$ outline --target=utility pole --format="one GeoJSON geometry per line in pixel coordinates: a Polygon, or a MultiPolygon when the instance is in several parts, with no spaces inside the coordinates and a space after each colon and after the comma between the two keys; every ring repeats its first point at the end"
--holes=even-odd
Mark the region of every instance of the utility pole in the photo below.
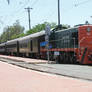
{"type": "Polygon", "coordinates": [[[60,0],[58,0],[58,25],[60,25],[60,0]]]}
{"type": "Polygon", "coordinates": [[[7,0],[8,4],[10,4],[10,0],[7,0]]]}
{"type": "Polygon", "coordinates": [[[30,9],[34,9],[29,7],[24,9],[27,9],[28,13],[29,25],[29,31],[31,29],[31,25],[30,16],[30,9]]]}

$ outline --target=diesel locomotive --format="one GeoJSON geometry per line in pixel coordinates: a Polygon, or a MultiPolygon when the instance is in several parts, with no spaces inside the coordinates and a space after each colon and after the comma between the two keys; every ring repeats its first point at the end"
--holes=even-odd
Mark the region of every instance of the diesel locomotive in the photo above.
{"type": "MultiPolygon", "coordinates": [[[[75,63],[88,64],[92,64],[92,25],[80,25],[82,26],[77,26],[72,28],[66,29],[60,30],[62,29],[54,29],[50,31],[49,41],[49,50],[50,60],[55,60],[55,58],[58,62],[59,63],[75,63]]],[[[13,55],[20,56],[27,56],[32,58],[36,58],[47,59],[47,48],[48,42],[46,41],[45,40],[45,30],[38,32],[24,37],[8,41],[0,44],[0,53],[3,54],[13,55]]]]}

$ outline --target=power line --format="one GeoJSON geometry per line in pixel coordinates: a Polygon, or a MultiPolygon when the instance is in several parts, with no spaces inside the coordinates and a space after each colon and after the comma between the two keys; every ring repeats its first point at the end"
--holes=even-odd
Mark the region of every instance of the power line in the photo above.
{"type": "MultiPolygon", "coordinates": [[[[23,8],[27,6],[28,3],[29,5],[30,0],[26,0],[28,1],[19,9],[17,11],[23,10],[23,8]]],[[[33,7],[38,1],[39,0],[35,0],[31,6],[33,7]]],[[[22,12],[17,12],[20,14],[22,12]]]]}
{"type": "MultiPolygon", "coordinates": [[[[13,15],[16,16],[16,15],[19,15],[22,11],[20,12],[20,10],[24,10],[22,8],[28,5],[27,4],[29,4],[29,0],[26,0],[26,2],[24,3],[24,5],[23,5],[19,9],[17,9],[17,11],[14,11],[14,13],[11,14],[12,17],[13,15]],[[16,12],[16,13],[15,13],[16,12]]],[[[37,0],[34,1],[32,4],[33,7],[38,2],[37,0]]],[[[22,4],[21,2],[20,4],[22,4]]],[[[13,20],[13,19],[12,20],[13,20]]]]}
{"type": "Polygon", "coordinates": [[[18,9],[16,9],[18,10],[14,12],[20,13],[18,12],[24,9],[23,8],[29,3],[29,0],[25,3],[23,3],[25,4],[18,9]]]}
{"type": "MultiPolygon", "coordinates": [[[[12,12],[12,14],[10,16],[15,16],[20,14],[21,15],[20,13],[24,12],[22,8],[23,7],[28,4],[28,0],[24,3],[24,5],[21,6],[19,9],[16,10],[17,10],[12,12]],[[20,11],[21,9],[22,11],[20,11]],[[15,12],[13,13],[13,12],[15,12]]],[[[13,20],[13,19],[10,19],[13,20]]],[[[18,7],[18,6],[17,6],[18,7]]],[[[12,17],[11,17],[12,18],[12,17]]],[[[9,21],[10,21],[10,20],[9,21]]]]}
{"type": "Polygon", "coordinates": [[[21,7],[20,8],[18,11],[19,11],[25,7],[29,2],[29,0],[21,7]]]}
{"type": "Polygon", "coordinates": [[[92,1],[92,0],[86,0],[84,1],[76,4],[73,6],[78,7],[80,5],[87,3],[91,1],[92,1]]]}
{"type": "Polygon", "coordinates": [[[78,3],[78,0],[76,0],[76,4],[75,4],[69,9],[65,11],[63,11],[67,13],[68,12],[81,5],[89,2],[90,1],[92,0],[88,0],[78,3]]]}
{"type": "MultiPolygon", "coordinates": [[[[15,15],[19,14],[23,12],[23,8],[29,3],[29,0],[28,0],[23,4],[25,5],[23,5],[19,8],[12,12],[11,16],[17,16],[15,15]]],[[[19,4],[22,4],[22,2],[19,2],[19,4]]],[[[17,7],[19,7],[18,5],[17,7]]]]}
{"type": "Polygon", "coordinates": [[[39,0],[35,0],[31,6],[34,7],[32,6],[36,5],[37,2],[39,2],[39,0]]]}

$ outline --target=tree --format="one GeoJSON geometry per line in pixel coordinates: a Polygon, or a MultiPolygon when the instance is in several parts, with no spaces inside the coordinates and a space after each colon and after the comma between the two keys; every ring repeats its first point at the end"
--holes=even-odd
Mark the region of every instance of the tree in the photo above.
{"type": "Polygon", "coordinates": [[[52,27],[50,28],[54,28],[56,25],[56,23],[51,23],[45,22],[41,24],[39,24],[35,26],[30,30],[27,31],[26,34],[27,35],[31,34],[44,30],[46,26],[46,24],[48,24],[52,27]]]}
{"type": "Polygon", "coordinates": [[[21,26],[18,20],[16,20],[16,21],[12,26],[8,26],[4,28],[4,31],[1,36],[1,42],[5,42],[5,41],[17,38],[21,36],[24,36],[24,27],[21,26]]]}
{"type": "Polygon", "coordinates": [[[18,20],[16,20],[16,21],[12,26],[8,26],[4,28],[4,31],[0,37],[0,41],[1,40],[0,42],[6,42],[4,41],[10,40],[21,37],[31,34],[44,30],[45,30],[46,25],[48,24],[52,27],[50,28],[53,29],[55,28],[56,31],[60,29],[61,30],[62,29],[66,29],[70,27],[69,25],[63,25],[65,24],[57,26],[56,23],[51,23],[45,22],[41,24],[36,25],[30,30],[28,30],[24,35],[24,27],[21,26],[18,20]]]}
{"type": "Polygon", "coordinates": [[[13,24],[14,25],[9,28],[10,32],[10,35],[11,39],[14,39],[19,37],[23,35],[21,35],[19,34],[24,34],[24,27],[21,26],[18,20],[13,24]]]}
{"type": "Polygon", "coordinates": [[[53,23],[51,23],[45,22],[41,24],[39,24],[35,26],[30,30],[27,31],[26,34],[27,35],[35,33],[40,31],[45,30],[46,25],[49,24],[51,27],[51,29],[54,29],[54,27],[56,31],[60,29],[65,29],[70,28],[70,26],[66,24],[67,25],[63,25],[65,24],[57,26],[56,23],[51,22],[53,23]]]}

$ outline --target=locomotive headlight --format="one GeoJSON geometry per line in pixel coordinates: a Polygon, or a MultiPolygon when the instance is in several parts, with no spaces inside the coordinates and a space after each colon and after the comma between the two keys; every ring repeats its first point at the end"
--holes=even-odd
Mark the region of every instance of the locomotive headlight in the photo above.
{"type": "Polygon", "coordinates": [[[90,32],[91,30],[90,26],[89,28],[88,26],[87,31],[90,32]]]}

